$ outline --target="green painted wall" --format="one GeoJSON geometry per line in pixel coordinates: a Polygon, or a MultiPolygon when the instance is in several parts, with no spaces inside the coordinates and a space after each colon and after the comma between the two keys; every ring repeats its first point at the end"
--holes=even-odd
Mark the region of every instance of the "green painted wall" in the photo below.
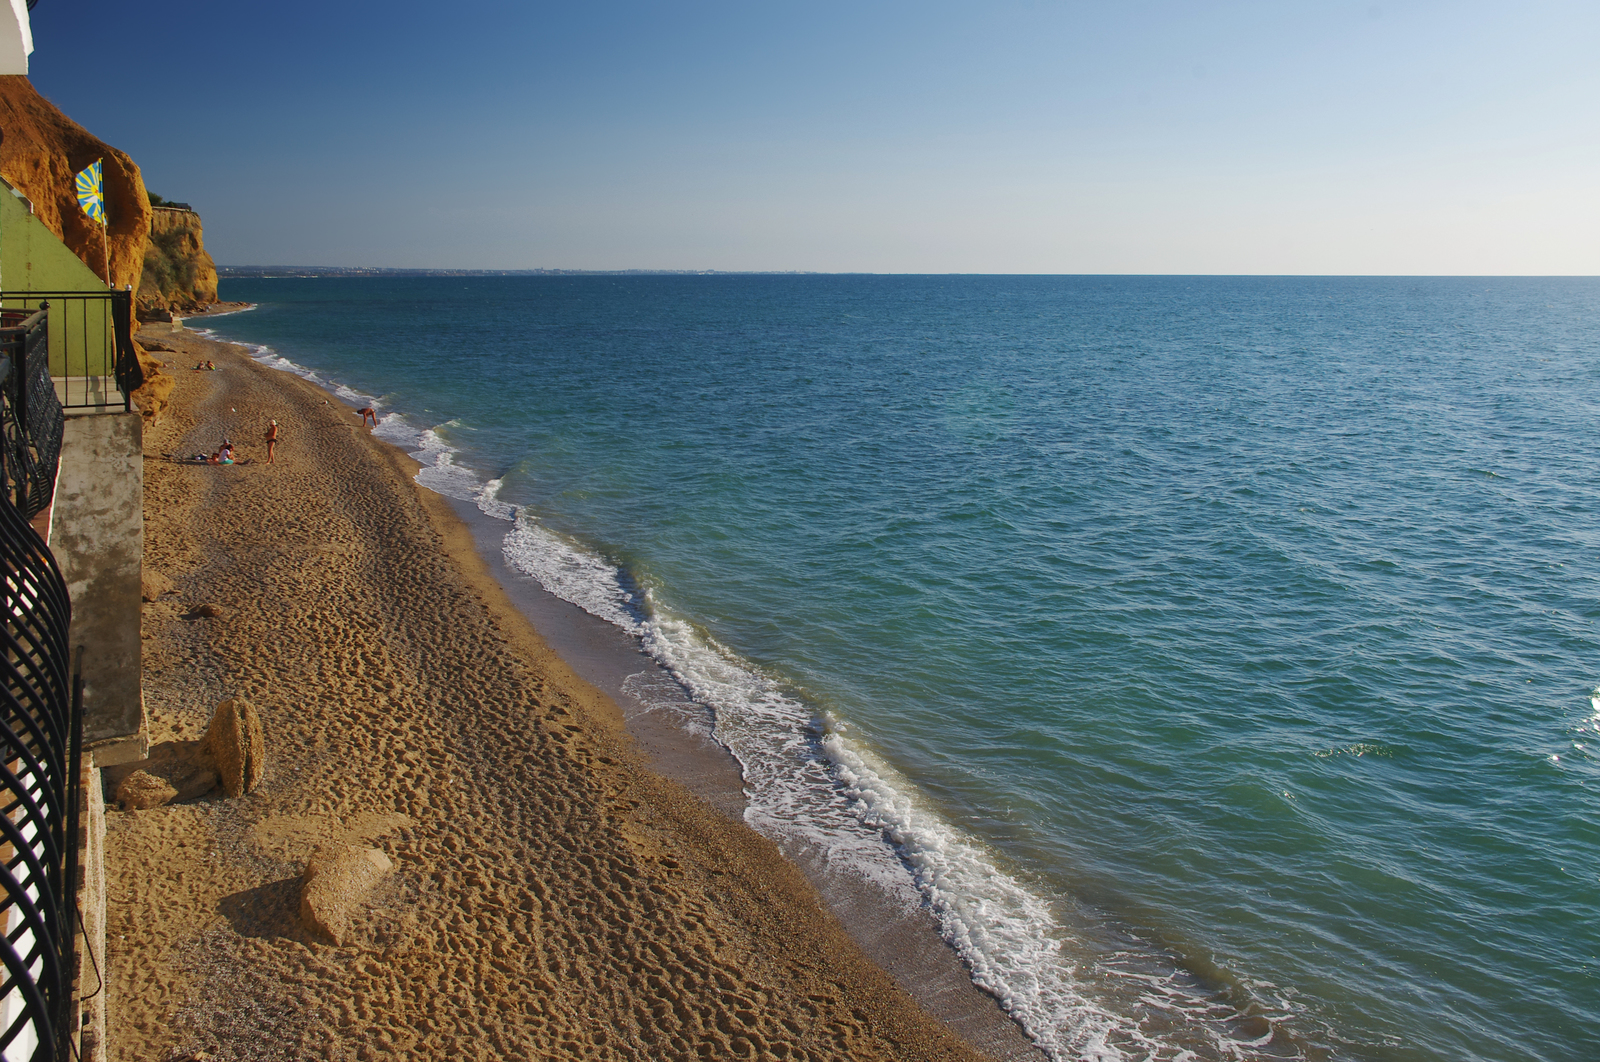
{"type": "MultiPolygon", "coordinates": [[[[105,284],[32,213],[26,200],[16,195],[8,184],[0,178],[0,288],[7,296],[0,305],[7,309],[37,309],[39,300],[8,297],[20,292],[39,291],[68,292],[74,291],[105,292],[105,284]]],[[[89,303],[56,299],[52,301],[49,324],[50,370],[53,377],[112,376],[115,360],[109,301],[89,303]]]]}

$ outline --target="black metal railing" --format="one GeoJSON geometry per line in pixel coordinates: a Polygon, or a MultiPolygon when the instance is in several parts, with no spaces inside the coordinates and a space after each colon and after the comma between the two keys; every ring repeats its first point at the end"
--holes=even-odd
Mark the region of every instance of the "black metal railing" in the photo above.
{"type": "Polygon", "coordinates": [[[132,342],[132,292],[127,290],[100,291],[0,291],[0,324],[16,324],[42,308],[49,313],[49,370],[63,408],[101,408],[118,404],[131,411],[131,394],[145,382],[132,342]]]}
{"type": "Polygon", "coordinates": [[[79,819],[78,782],[81,769],[82,719],[82,678],[69,675],[70,603],[63,578],[47,546],[10,502],[0,498],[0,582],[4,598],[0,629],[0,971],[0,1057],[38,1062],[66,1062],[72,1049],[77,908],[79,819]]]}
{"type": "Polygon", "coordinates": [[[0,328],[0,489],[24,519],[30,519],[49,505],[54,489],[64,431],[64,414],[48,368],[49,310],[39,309],[16,326],[0,328]]]}

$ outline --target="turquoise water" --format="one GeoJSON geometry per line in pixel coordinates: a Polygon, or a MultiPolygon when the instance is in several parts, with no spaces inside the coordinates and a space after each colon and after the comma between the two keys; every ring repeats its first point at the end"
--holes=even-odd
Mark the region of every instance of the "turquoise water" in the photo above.
{"type": "Polygon", "coordinates": [[[631,631],[715,713],[719,736],[743,763],[756,828],[919,895],[983,983],[1056,1058],[1586,1059],[1599,1056],[1600,760],[1600,560],[1597,547],[1600,280],[1449,279],[621,276],[224,281],[223,295],[261,308],[211,323],[219,335],[261,345],[259,356],[378,400],[385,435],[424,456],[423,482],[507,520],[506,556],[552,590],[631,631]]]}

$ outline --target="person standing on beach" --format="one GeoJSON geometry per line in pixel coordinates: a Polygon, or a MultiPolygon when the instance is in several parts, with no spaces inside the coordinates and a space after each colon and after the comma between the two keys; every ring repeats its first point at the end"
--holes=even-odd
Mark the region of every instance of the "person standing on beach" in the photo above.
{"type": "Polygon", "coordinates": [[[276,419],[271,419],[265,438],[267,449],[267,460],[269,464],[275,463],[275,447],[279,437],[279,429],[276,419]]]}

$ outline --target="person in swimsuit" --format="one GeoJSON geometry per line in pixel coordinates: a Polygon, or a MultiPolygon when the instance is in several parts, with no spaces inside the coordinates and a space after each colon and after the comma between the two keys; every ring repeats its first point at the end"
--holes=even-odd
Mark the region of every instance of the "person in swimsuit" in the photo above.
{"type": "Polygon", "coordinates": [[[265,435],[265,439],[267,446],[267,459],[269,464],[275,463],[275,447],[279,437],[279,430],[277,422],[274,418],[270,423],[269,427],[265,435]]]}
{"type": "Polygon", "coordinates": [[[377,421],[375,409],[371,405],[356,411],[363,418],[363,426],[367,426],[369,422],[374,429],[377,425],[377,421]]]}

